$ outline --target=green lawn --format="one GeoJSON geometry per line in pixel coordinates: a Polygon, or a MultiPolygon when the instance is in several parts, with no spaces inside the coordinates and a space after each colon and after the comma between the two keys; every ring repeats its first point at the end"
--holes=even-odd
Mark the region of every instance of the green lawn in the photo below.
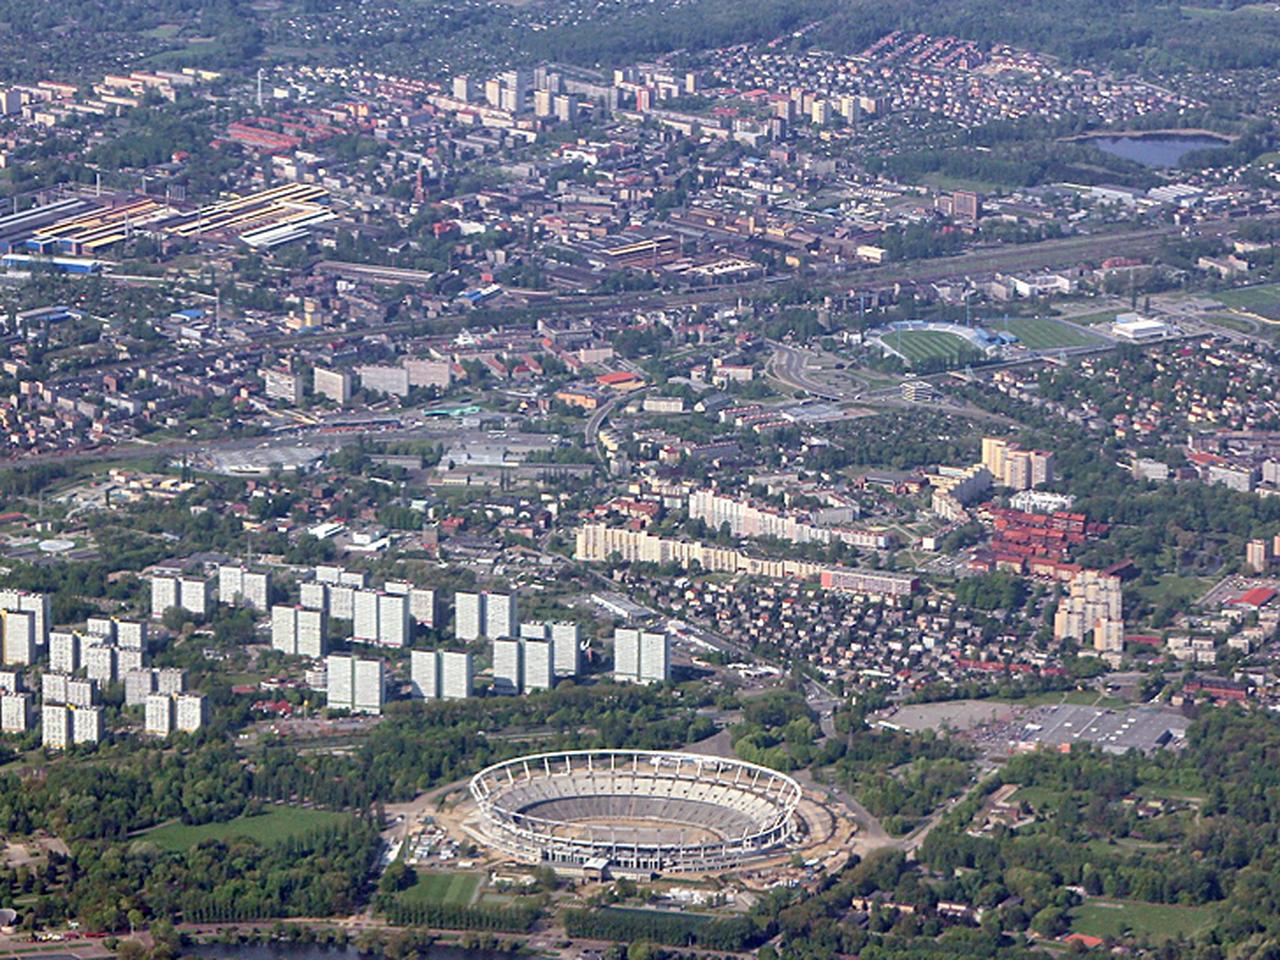
{"type": "Polygon", "coordinates": [[[418,872],[416,884],[402,892],[399,897],[406,902],[466,906],[471,905],[481,881],[481,874],[471,872],[418,872]]]}
{"type": "Polygon", "coordinates": [[[1270,319],[1280,319],[1280,284],[1261,285],[1237,288],[1218,292],[1211,296],[1228,307],[1242,309],[1270,319]]]}
{"type": "Polygon", "coordinates": [[[905,356],[910,363],[918,363],[927,360],[941,360],[949,362],[957,362],[973,355],[978,352],[976,348],[962,337],[945,331],[929,330],[907,330],[888,332],[882,337],[882,341],[905,356]]]}
{"type": "Polygon", "coordinates": [[[1025,786],[1018,789],[1012,799],[1020,803],[1027,803],[1035,810],[1039,812],[1057,803],[1062,795],[1057,791],[1045,787],[1025,786]]]}
{"type": "Polygon", "coordinates": [[[1154,584],[1134,583],[1131,588],[1152,605],[1157,606],[1164,602],[1176,602],[1184,599],[1193,602],[1205,594],[1215,582],[1210,578],[1203,578],[1173,575],[1167,575],[1157,579],[1154,584]]]}
{"type": "Polygon", "coordinates": [[[251,838],[265,844],[272,844],[322,828],[344,822],[349,819],[349,814],[295,807],[274,807],[257,816],[236,818],[229,821],[194,825],[176,823],[163,825],[146,832],[143,837],[165,850],[184,851],[205,840],[212,839],[226,841],[241,837],[251,838]]]}
{"type": "Polygon", "coordinates": [[[1016,336],[1023,345],[1032,350],[1050,350],[1093,345],[1100,342],[1097,338],[1066,324],[1047,318],[1015,318],[983,321],[982,326],[994,332],[1004,331],[1016,336]]]}
{"type": "Polygon", "coordinates": [[[1116,901],[1090,900],[1071,912],[1071,931],[1093,936],[1122,939],[1133,938],[1161,941],[1181,936],[1191,936],[1208,928],[1215,921],[1213,908],[1169,905],[1132,901],[1116,901]]]}

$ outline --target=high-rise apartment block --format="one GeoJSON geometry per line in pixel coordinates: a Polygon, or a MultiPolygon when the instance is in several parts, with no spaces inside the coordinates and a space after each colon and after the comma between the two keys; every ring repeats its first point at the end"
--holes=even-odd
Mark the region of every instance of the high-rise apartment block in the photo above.
{"type": "Polygon", "coordinates": [[[516,636],[518,621],[516,594],[458,592],[455,597],[455,635],[461,640],[472,640],[480,638],[496,639],[516,636]]]}
{"type": "Polygon", "coordinates": [[[982,464],[991,473],[994,483],[1016,490],[1026,490],[1054,481],[1054,453],[1044,451],[1024,451],[1016,443],[1000,438],[984,437],[982,441],[982,464]]]}
{"type": "Polygon", "coordinates": [[[96,680],[102,684],[107,685],[115,682],[117,675],[117,649],[111,646],[99,644],[85,647],[82,652],[83,665],[88,677],[96,680]]]}
{"type": "Polygon", "coordinates": [[[353,385],[353,379],[350,373],[316,367],[313,374],[313,390],[316,395],[328,398],[341,405],[350,402],[353,385]]]}
{"type": "Polygon", "coordinates": [[[15,734],[25,733],[31,728],[33,712],[33,699],[30,693],[5,693],[0,696],[0,732],[15,734]]]}
{"type": "Polygon", "coordinates": [[[358,641],[398,648],[406,647],[412,634],[408,595],[368,590],[356,590],[353,600],[353,638],[358,641]]]}
{"type": "Polygon", "coordinates": [[[471,653],[463,651],[442,651],[440,655],[441,699],[454,700],[466,699],[472,695],[473,683],[473,666],[471,653]]]}
{"type": "Polygon", "coordinates": [[[617,682],[649,683],[667,682],[670,678],[670,642],[668,634],[624,628],[617,628],[614,635],[614,677],[617,682]]]}
{"type": "Polygon", "coordinates": [[[290,656],[303,656],[320,659],[327,654],[327,616],[324,611],[283,605],[276,605],[271,608],[271,636],[272,648],[290,656]]]}
{"type": "Polygon", "coordinates": [[[437,700],[441,695],[441,683],[440,656],[438,651],[412,650],[410,654],[411,684],[411,694],[414,699],[437,700]]]}
{"type": "Polygon", "coordinates": [[[1071,580],[1068,595],[1060,603],[1054,618],[1054,637],[1059,640],[1070,638],[1084,641],[1089,639],[1095,652],[1116,654],[1123,651],[1123,623],[1121,582],[1118,577],[1104,574],[1095,570],[1080,570],[1071,580]]]}
{"type": "Polygon", "coordinates": [[[148,647],[149,636],[147,623],[143,621],[116,620],[116,643],[121,649],[128,650],[146,651],[148,647]]]}
{"type": "Polygon", "coordinates": [[[381,714],[383,708],[385,693],[385,667],[381,660],[364,659],[345,655],[329,655],[326,660],[328,705],[332,708],[348,710],[353,713],[381,714]]]}
{"type": "Polygon", "coordinates": [[[243,566],[233,565],[223,565],[218,568],[218,598],[220,603],[229,605],[242,604],[263,612],[268,609],[271,591],[271,577],[269,572],[253,571],[243,566]]]}
{"type": "Polygon", "coordinates": [[[523,670],[522,689],[527,693],[551,689],[554,685],[555,679],[553,660],[553,642],[549,640],[530,640],[520,640],[522,651],[522,666],[523,670]]]}
{"type": "Polygon", "coordinates": [[[402,595],[408,598],[410,620],[430,628],[435,626],[436,612],[436,594],[433,589],[417,587],[403,581],[387,581],[384,585],[384,591],[389,594],[402,595]]]}
{"type": "Polygon", "coordinates": [[[154,619],[160,619],[168,609],[175,607],[193,615],[201,617],[207,616],[211,611],[212,590],[210,582],[201,577],[157,575],[151,578],[151,614],[154,619]]]}
{"type": "Polygon", "coordinates": [[[571,622],[553,622],[551,626],[551,638],[553,646],[554,670],[556,678],[576,677],[580,671],[581,642],[579,624],[571,622]]]}
{"type": "Polygon", "coordinates": [[[38,647],[43,646],[47,641],[51,622],[50,599],[47,594],[16,590],[0,590],[0,612],[23,612],[32,614],[33,644],[38,647]]]}
{"type": "Polygon", "coordinates": [[[65,749],[72,745],[101,742],[103,731],[102,707],[76,707],[63,704],[44,703],[41,711],[42,733],[42,745],[49,749],[65,749]]]}
{"type": "Polygon", "coordinates": [[[145,703],[144,732],[149,735],[161,737],[167,737],[174,731],[175,717],[174,698],[167,694],[154,693],[147,696],[145,703]]]}
{"type": "Polygon", "coordinates": [[[523,692],[523,643],[517,639],[495,639],[492,644],[492,667],[494,692],[501,695],[517,695],[523,692]]]}
{"type": "Polygon", "coordinates": [[[28,610],[0,609],[0,629],[3,635],[0,641],[3,663],[7,665],[30,665],[36,660],[37,620],[34,612],[28,610]]]}

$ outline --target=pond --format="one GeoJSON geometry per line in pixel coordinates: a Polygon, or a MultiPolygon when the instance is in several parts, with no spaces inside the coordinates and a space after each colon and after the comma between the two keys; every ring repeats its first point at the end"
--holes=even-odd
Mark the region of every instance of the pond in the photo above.
{"type": "Polygon", "coordinates": [[[1088,142],[1104,152],[1148,166],[1160,168],[1177,166],[1183,156],[1195,150],[1228,146],[1228,141],[1215,137],[1192,135],[1183,136],[1169,135],[1127,135],[1121,136],[1091,138],[1088,142]]]}

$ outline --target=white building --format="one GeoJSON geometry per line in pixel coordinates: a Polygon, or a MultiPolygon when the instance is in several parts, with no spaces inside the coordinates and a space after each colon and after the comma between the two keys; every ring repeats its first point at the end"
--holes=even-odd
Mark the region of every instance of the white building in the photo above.
{"type": "Polygon", "coordinates": [[[486,593],[484,605],[484,636],[491,638],[503,638],[517,636],[518,624],[517,604],[515,594],[486,593]]]}
{"type": "Polygon", "coordinates": [[[253,571],[243,566],[235,565],[223,565],[218,568],[218,598],[220,603],[229,605],[244,604],[254,609],[265,612],[268,608],[271,589],[271,580],[270,573],[253,571]]]}
{"type": "Polygon", "coordinates": [[[377,641],[380,645],[395,648],[402,648],[408,645],[412,635],[412,629],[410,611],[410,599],[408,595],[382,593],[378,595],[378,626],[377,641]]]}
{"type": "Polygon", "coordinates": [[[143,621],[134,621],[116,620],[116,640],[119,647],[123,649],[146,651],[148,647],[149,636],[147,623],[143,621]]]}
{"type": "Polygon", "coordinates": [[[25,733],[31,728],[33,703],[31,693],[6,693],[0,696],[0,732],[7,733],[25,733]]]}
{"type": "Polygon", "coordinates": [[[102,707],[73,707],[62,704],[45,703],[41,709],[42,745],[50,749],[65,749],[74,744],[101,742],[103,734],[102,707]]]}
{"type": "Polygon", "coordinates": [[[79,670],[79,635],[69,631],[55,630],[49,636],[49,668],[60,673],[73,673],[79,670]]]}
{"type": "Polygon", "coordinates": [[[614,679],[619,682],[656,683],[668,681],[670,677],[670,641],[667,634],[618,627],[614,636],[614,679]]]}
{"type": "Polygon", "coordinates": [[[472,655],[465,651],[444,651],[440,653],[441,699],[452,700],[466,699],[471,696],[473,684],[473,672],[472,655]]]}
{"type": "Polygon", "coordinates": [[[144,705],[148,697],[156,692],[156,684],[155,671],[148,668],[141,668],[128,671],[124,676],[125,696],[125,706],[135,706],[144,705]]]}
{"type": "Polygon", "coordinates": [[[551,626],[551,637],[554,650],[554,671],[557,678],[576,677],[580,671],[580,656],[581,652],[580,629],[578,624],[573,622],[553,622],[551,626]]]}
{"type": "Polygon", "coordinates": [[[72,726],[69,708],[64,704],[46,703],[42,707],[41,713],[42,735],[42,745],[49,749],[65,749],[72,744],[72,726]]]}
{"type": "Polygon", "coordinates": [[[197,731],[205,724],[207,711],[205,695],[197,693],[181,693],[173,696],[175,707],[174,713],[176,729],[180,731],[189,733],[197,731]]]}
{"type": "Polygon", "coordinates": [[[544,640],[549,638],[550,634],[550,629],[548,623],[541,621],[534,621],[520,623],[519,635],[521,639],[538,640],[544,640]]]}
{"type": "Polygon", "coordinates": [[[380,714],[384,705],[385,687],[384,663],[380,660],[372,660],[343,655],[329,655],[326,660],[328,705],[335,709],[345,709],[355,713],[380,714]]]}
{"type": "Polygon", "coordinates": [[[93,637],[98,637],[108,642],[115,642],[116,626],[115,622],[112,618],[102,617],[89,617],[86,622],[85,633],[93,637]]]}
{"type": "Polygon", "coordinates": [[[0,611],[23,612],[32,614],[34,635],[33,643],[37,646],[43,646],[47,640],[51,620],[49,595],[17,590],[0,590],[0,611]]]}
{"type": "Polygon", "coordinates": [[[408,597],[410,618],[416,623],[429,627],[434,627],[436,610],[436,594],[433,589],[417,587],[402,581],[387,581],[384,585],[385,592],[389,594],[404,595],[408,597]]]}
{"type": "Polygon", "coordinates": [[[492,644],[493,656],[493,688],[495,693],[502,695],[517,695],[523,692],[523,650],[521,641],[514,639],[495,639],[492,644]]]}
{"type": "Polygon", "coordinates": [[[97,743],[102,740],[104,727],[103,720],[103,708],[99,706],[72,706],[70,710],[72,743],[76,744],[89,743],[97,743]]]}
{"type": "Polygon", "coordinates": [[[300,605],[307,609],[328,611],[328,586],[323,583],[303,583],[300,587],[300,605]]]}
{"type": "Polygon", "coordinates": [[[190,614],[201,617],[207,616],[210,612],[212,593],[211,583],[201,577],[181,577],[177,578],[165,575],[158,575],[151,578],[151,614],[154,619],[160,619],[169,608],[177,607],[190,614]]]}
{"type": "Polygon", "coordinates": [[[523,651],[523,689],[525,693],[551,689],[555,681],[553,662],[553,642],[548,640],[530,640],[521,640],[523,651]]]}
{"type": "Polygon", "coordinates": [[[166,737],[173,731],[175,723],[174,708],[174,699],[170,694],[153,693],[146,698],[145,707],[144,732],[149,735],[161,737],[166,737]]]}
{"type": "Polygon", "coordinates": [[[272,648],[291,656],[323,657],[327,652],[327,616],[324,611],[280,605],[272,606],[271,634],[272,648]]]}
{"type": "Polygon", "coordinates": [[[3,632],[2,645],[2,657],[4,665],[28,665],[34,663],[37,634],[37,622],[35,612],[26,610],[3,609],[0,613],[0,628],[3,632]]]}
{"type": "Polygon", "coordinates": [[[455,597],[455,634],[458,639],[468,641],[476,640],[482,635],[484,619],[484,595],[470,592],[458,592],[455,597]]]}
{"type": "Polygon", "coordinates": [[[115,682],[117,674],[116,648],[100,644],[85,647],[82,652],[83,665],[89,678],[94,679],[105,685],[115,682]]]}
{"type": "Polygon", "coordinates": [[[436,651],[411,650],[410,654],[411,664],[411,695],[416,699],[435,700],[441,698],[441,676],[440,653],[436,651]]]}

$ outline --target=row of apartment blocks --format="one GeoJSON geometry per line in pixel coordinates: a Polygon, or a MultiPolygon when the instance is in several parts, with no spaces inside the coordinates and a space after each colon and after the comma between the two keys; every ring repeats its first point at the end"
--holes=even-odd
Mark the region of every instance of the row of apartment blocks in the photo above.
{"type": "MultiPolygon", "coordinates": [[[[454,363],[446,360],[414,359],[410,358],[397,365],[364,365],[356,367],[353,372],[317,367],[312,371],[312,390],[315,395],[329,399],[341,405],[350,402],[358,376],[360,386],[369,391],[401,397],[407,396],[412,388],[434,388],[444,391],[449,388],[455,375],[454,363]]],[[[264,368],[258,372],[264,381],[264,394],[267,398],[285,401],[296,405],[302,402],[305,390],[303,373],[281,368],[264,368]]]]}
{"type": "Polygon", "coordinates": [[[691,518],[703,520],[713,530],[717,531],[726,525],[732,535],[746,537],[771,537],[795,543],[822,543],[841,542],[857,548],[884,550],[892,546],[892,536],[884,531],[852,529],[848,527],[821,525],[808,518],[760,506],[746,499],[728,496],[709,490],[692,491],[688,499],[688,511],[691,518]]]}
{"type": "MultiPolygon", "coordinates": [[[[74,745],[100,742],[105,734],[102,707],[99,702],[102,683],[96,678],[81,678],[49,670],[40,676],[40,712],[42,745],[50,749],[65,749],[74,745]]],[[[186,676],[183,670],[170,668],[161,670],[141,669],[131,671],[126,678],[126,705],[146,705],[144,731],[150,735],[166,736],[174,730],[194,732],[206,723],[206,701],[202,694],[185,692],[186,676]],[[161,699],[170,705],[173,719],[168,724],[160,723],[157,705],[161,699]]],[[[32,728],[35,714],[33,694],[23,689],[23,677],[18,671],[0,671],[0,733],[24,734],[32,728]]]]}
{"type": "Polygon", "coordinates": [[[577,623],[521,623],[519,638],[494,638],[492,643],[493,692],[502,695],[517,695],[551,689],[559,679],[576,677],[580,668],[580,633],[577,623]]]}
{"type": "Polygon", "coordinates": [[[912,594],[918,585],[915,577],[900,573],[837,567],[797,560],[761,558],[748,555],[737,550],[698,542],[664,538],[645,532],[591,522],[579,527],[576,536],[575,559],[590,562],[607,562],[616,557],[624,562],[661,564],[674,563],[686,569],[697,563],[703,571],[737,573],[773,579],[819,579],[824,588],[873,597],[896,598],[912,594]]]}

